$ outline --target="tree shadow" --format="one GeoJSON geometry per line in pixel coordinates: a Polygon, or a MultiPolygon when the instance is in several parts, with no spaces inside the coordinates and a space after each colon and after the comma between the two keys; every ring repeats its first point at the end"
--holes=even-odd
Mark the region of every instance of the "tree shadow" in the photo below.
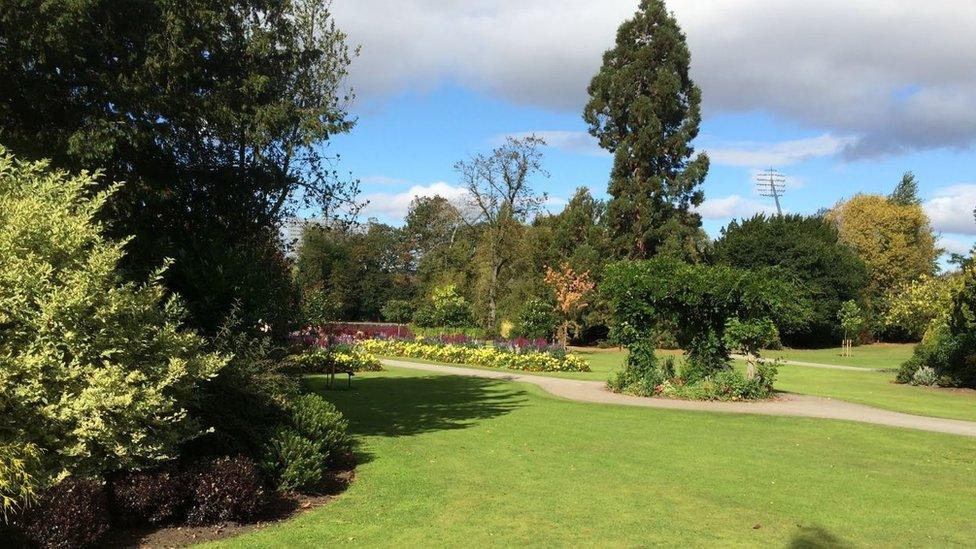
{"type": "Polygon", "coordinates": [[[852,545],[823,528],[816,526],[802,526],[794,533],[789,545],[789,549],[847,549],[853,547],[852,545]]]}
{"type": "Polygon", "coordinates": [[[433,431],[467,428],[482,420],[504,415],[526,403],[526,392],[514,384],[501,380],[461,376],[436,375],[417,377],[368,377],[355,379],[352,389],[324,391],[325,382],[317,379],[309,380],[309,388],[333,402],[346,416],[349,422],[349,432],[355,435],[410,436],[433,431]]]}

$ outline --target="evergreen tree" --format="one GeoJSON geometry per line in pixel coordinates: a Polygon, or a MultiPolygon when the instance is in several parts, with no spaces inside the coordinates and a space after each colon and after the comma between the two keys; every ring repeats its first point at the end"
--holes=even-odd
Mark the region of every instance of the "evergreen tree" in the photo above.
{"type": "Polygon", "coordinates": [[[888,197],[889,201],[902,206],[909,206],[922,204],[918,196],[918,187],[916,179],[913,173],[909,171],[904,174],[902,179],[893,191],[888,197]]]}
{"type": "Polygon", "coordinates": [[[598,138],[601,146],[615,155],[609,186],[608,220],[617,250],[621,255],[640,258],[651,256],[663,249],[688,250],[680,242],[693,240],[699,236],[700,216],[690,209],[702,203],[704,196],[700,187],[708,171],[709,161],[705,154],[695,155],[691,142],[698,134],[700,119],[700,91],[689,77],[690,54],[683,33],[661,0],[643,0],[635,16],[620,26],[614,47],[604,54],[602,68],[589,85],[590,99],[583,112],[592,135],[598,138]]]}

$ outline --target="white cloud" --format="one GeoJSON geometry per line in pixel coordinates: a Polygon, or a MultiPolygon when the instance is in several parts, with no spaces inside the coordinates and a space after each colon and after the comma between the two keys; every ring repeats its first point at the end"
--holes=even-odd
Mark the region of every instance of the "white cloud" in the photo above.
{"type": "MultiPolygon", "coordinates": [[[[692,53],[692,75],[702,89],[706,114],[762,110],[836,135],[860,137],[845,147],[845,154],[854,157],[942,147],[970,147],[976,136],[976,4],[963,0],[928,0],[922,10],[916,0],[821,0],[817,2],[784,2],[780,0],[668,0],[687,36],[692,53]]],[[[633,14],[638,0],[337,0],[332,8],[338,23],[363,50],[351,69],[351,82],[365,98],[387,97],[407,89],[428,89],[448,81],[520,104],[578,111],[583,107],[587,83],[600,65],[602,52],[612,46],[617,25],[633,14]]]]}
{"type": "Polygon", "coordinates": [[[972,238],[968,239],[957,237],[950,237],[943,235],[938,240],[938,245],[945,250],[946,253],[953,254],[968,255],[971,250],[973,249],[974,243],[972,238]]]}
{"type": "Polygon", "coordinates": [[[463,188],[451,185],[445,182],[436,182],[429,185],[414,185],[405,191],[397,193],[373,192],[364,196],[369,202],[362,212],[365,217],[377,217],[388,221],[399,222],[406,216],[411,201],[417,197],[427,197],[440,196],[454,202],[462,201],[468,194],[463,188]]]}
{"type": "Polygon", "coordinates": [[[936,190],[934,197],[925,202],[923,206],[931,221],[934,228],[939,231],[969,235],[976,235],[976,222],[973,211],[976,206],[976,184],[959,184],[936,190]]]}
{"type": "Polygon", "coordinates": [[[722,143],[704,147],[712,163],[720,165],[747,167],[775,167],[796,164],[813,158],[833,156],[843,151],[845,147],[855,142],[853,137],[838,137],[828,134],[815,137],[771,143],[747,142],[722,143]]]}
{"type": "Polygon", "coordinates": [[[747,218],[759,213],[772,214],[776,212],[775,206],[751,199],[745,198],[737,194],[718,198],[707,198],[696,210],[704,219],[715,220],[722,220],[732,218],[747,218]]]}

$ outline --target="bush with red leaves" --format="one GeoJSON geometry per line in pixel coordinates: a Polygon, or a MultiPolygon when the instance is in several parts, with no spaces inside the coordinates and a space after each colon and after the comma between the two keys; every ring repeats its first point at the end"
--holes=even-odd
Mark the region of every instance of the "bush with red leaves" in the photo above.
{"type": "Polygon", "coordinates": [[[265,502],[265,493],[262,477],[256,465],[251,459],[241,456],[202,460],[189,468],[187,480],[191,495],[187,518],[187,523],[193,525],[213,524],[228,521],[245,522],[253,518],[261,509],[265,502]]]}
{"type": "Polygon", "coordinates": [[[102,481],[70,478],[42,492],[32,505],[13,518],[12,524],[30,545],[45,548],[86,547],[97,543],[109,529],[109,512],[106,491],[102,481]]]}
{"type": "Polygon", "coordinates": [[[148,524],[157,525],[181,521],[185,516],[190,498],[186,475],[174,466],[165,466],[160,468],[146,471],[126,471],[116,474],[111,480],[109,494],[113,523],[126,526],[148,524]]]}

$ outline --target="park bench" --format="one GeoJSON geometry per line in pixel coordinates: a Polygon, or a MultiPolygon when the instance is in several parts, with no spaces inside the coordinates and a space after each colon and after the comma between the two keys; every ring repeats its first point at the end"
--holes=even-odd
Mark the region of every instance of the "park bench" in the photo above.
{"type": "Polygon", "coordinates": [[[355,377],[355,372],[350,369],[340,369],[332,368],[327,373],[329,380],[327,386],[329,388],[333,388],[335,384],[335,379],[337,374],[346,374],[348,382],[348,388],[351,388],[351,380],[354,375],[355,377]]]}

